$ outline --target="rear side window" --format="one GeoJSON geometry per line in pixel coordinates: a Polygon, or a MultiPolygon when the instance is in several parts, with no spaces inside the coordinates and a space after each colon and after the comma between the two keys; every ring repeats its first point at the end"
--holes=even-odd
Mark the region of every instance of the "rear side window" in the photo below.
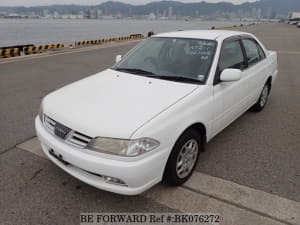
{"type": "Polygon", "coordinates": [[[244,57],[240,42],[238,41],[234,41],[226,43],[223,46],[220,63],[219,62],[219,67],[220,71],[222,71],[227,68],[238,69],[242,70],[245,69],[245,64],[244,57]]]}
{"type": "Polygon", "coordinates": [[[258,50],[259,48],[259,52],[261,59],[267,58],[266,57],[266,56],[264,52],[259,44],[257,44],[258,50]]]}
{"type": "Polygon", "coordinates": [[[259,45],[253,40],[249,39],[243,39],[242,42],[244,46],[246,53],[248,64],[249,67],[257,63],[266,57],[263,51],[259,45]]]}

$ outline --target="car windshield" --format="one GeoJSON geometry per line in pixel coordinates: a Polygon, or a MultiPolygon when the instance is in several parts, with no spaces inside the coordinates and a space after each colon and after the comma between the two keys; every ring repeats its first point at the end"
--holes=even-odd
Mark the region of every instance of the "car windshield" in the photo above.
{"type": "Polygon", "coordinates": [[[209,72],[215,52],[216,46],[216,42],[212,40],[191,39],[181,38],[172,38],[154,37],[145,41],[132,51],[111,69],[139,75],[146,76],[160,79],[164,79],[182,82],[204,83],[205,82],[209,72]]]}

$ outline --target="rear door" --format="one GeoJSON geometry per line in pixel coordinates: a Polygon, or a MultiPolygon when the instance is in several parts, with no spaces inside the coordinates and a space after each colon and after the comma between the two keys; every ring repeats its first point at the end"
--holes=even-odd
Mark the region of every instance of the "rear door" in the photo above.
{"type": "Polygon", "coordinates": [[[250,105],[257,101],[268,76],[269,75],[270,75],[268,70],[269,66],[267,62],[265,53],[264,52],[260,46],[254,39],[250,38],[243,38],[242,40],[242,44],[245,50],[245,52],[247,60],[248,67],[244,70],[244,73],[248,75],[247,76],[249,81],[248,86],[249,84],[249,91],[248,96],[249,102],[248,104],[250,105]]]}

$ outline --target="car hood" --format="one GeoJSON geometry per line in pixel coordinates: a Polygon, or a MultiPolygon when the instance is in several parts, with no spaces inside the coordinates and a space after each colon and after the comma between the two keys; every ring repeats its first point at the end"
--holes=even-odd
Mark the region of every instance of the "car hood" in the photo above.
{"type": "Polygon", "coordinates": [[[64,87],[46,96],[43,101],[43,109],[45,114],[60,123],[72,129],[89,136],[94,137],[100,136],[105,137],[124,138],[128,138],[140,127],[145,123],[164,111],[166,109],[188,95],[199,86],[192,84],[175,82],[151,78],[119,72],[110,69],[64,87]]]}

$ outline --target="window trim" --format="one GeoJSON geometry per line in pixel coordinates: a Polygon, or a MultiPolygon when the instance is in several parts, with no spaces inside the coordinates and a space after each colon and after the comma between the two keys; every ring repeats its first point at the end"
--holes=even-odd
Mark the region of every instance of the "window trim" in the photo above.
{"type": "Polygon", "coordinates": [[[224,47],[224,45],[228,43],[228,42],[237,41],[240,43],[243,52],[244,58],[244,62],[246,66],[245,67],[242,71],[245,71],[259,63],[265,60],[267,57],[266,53],[264,49],[256,39],[249,35],[245,34],[241,35],[235,36],[233,36],[223,40],[217,65],[216,70],[213,81],[213,85],[217,85],[221,82],[220,81],[219,79],[222,71],[220,71],[219,67],[221,60],[224,47]],[[254,42],[261,50],[264,55],[264,57],[259,60],[261,61],[259,61],[254,64],[250,66],[249,67],[246,50],[242,40],[248,40],[246,39],[250,40],[254,41],[254,42]]]}
{"type": "Polygon", "coordinates": [[[213,85],[218,85],[220,82],[220,76],[222,72],[221,70],[220,72],[220,65],[222,58],[224,48],[225,44],[236,41],[239,42],[243,55],[245,67],[242,71],[243,71],[248,68],[248,63],[246,53],[243,45],[241,41],[242,37],[239,35],[237,36],[233,36],[228,38],[224,40],[223,40],[218,61],[215,74],[214,76],[213,85]]]}
{"type": "Polygon", "coordinates": [[[266,54],[262,47],[261,46],[257,41],[256,44],[257,42],[257,46],[261,51],[259,51],[259,55],[260,53],[261,52],[263,53],[263,57],[262,55],[261,58],[263,61],[266,57],[266,54]]]}
{"type": "MultiPolygon", "coordinates": [[[[261,62],[267,58],[267,56],[264,50],[258,42],[258,41],[251,37],[245,37],[247,38],[242,38],[241,41],[244,47],[246,55],[247,57],[247,54],[246,49],[244,45],[243,40],[248,40],[253,41],[256,45],[258,52],[258,53],[260,57],[259,61],[258,61],[250,66],[249,65],[247,69],[252,67],[261,62]],[[260,55],[260,49],[263,54],[263,56],[260,55]]],[[[248,63],[248,58],[247,61],[248,63]]]]}
{"type": "Polygon", "coordinates": [[[266,58],[266,53],[264,49],[258,41],[253,37],[249,35],[245,34],[241,35],[238,36],[240,36],[240,40],[249,39],[255,42],[261,49],[263,53],[265,58],[266,58]]]}
{"type": "Polygon", "coordinates": [[[256,65],[266,59],[266,54],[264,50],[258,42],[258,41],[251,37],[245,36],[240,39],[240,41],[244,49],[245,53],[245,58],[247,65],[248,66],[244,69],[246,70],[256,65]],[[246,49],[244,45],[243,40],[248,40],[253,41],[256,45],[260,58],[259,61],[258,61],[253,64],[252,64],[249,66],[247,55],[246,49]],[[263,53],[263,58],[260,54],[259,48],[260,48],[262,53],[263,53]]]}

